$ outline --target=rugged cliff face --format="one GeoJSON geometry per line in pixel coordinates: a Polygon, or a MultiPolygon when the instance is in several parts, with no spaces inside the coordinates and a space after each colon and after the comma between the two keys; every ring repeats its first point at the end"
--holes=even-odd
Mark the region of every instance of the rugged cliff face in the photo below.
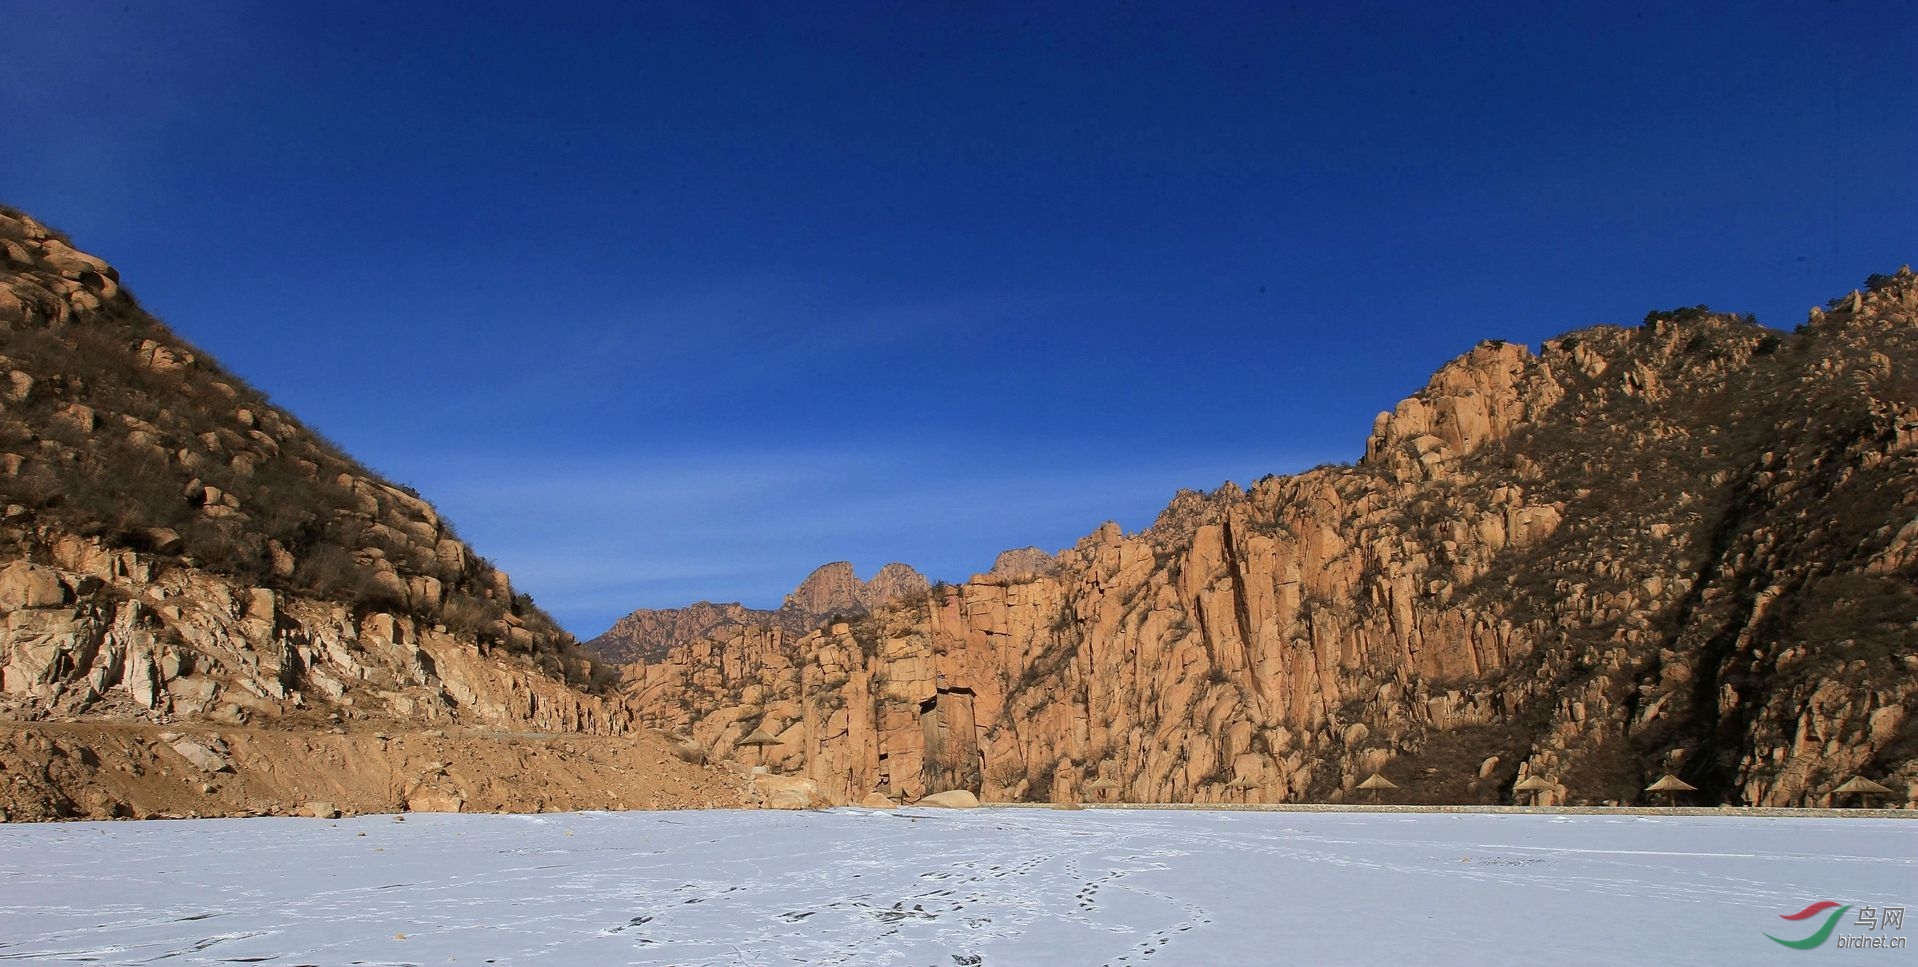
{"type": "MultiPolygon", "coordinates": [[[[423,499],[366,469],[181,340],[137,306],[110,267],[19,212],[0,208],[0,720],[352,730],[357,727],[520,730],[613,735],[629,731],[625,709],[592,693],[613,681],[497,569],[472,551],[423,499]]],[[[4,764],[21,779],[0,789],[0,814],[39,815],[55,804],[113,800],[60,793],[52,759],[100,762],[97,750],[67,758],[9,733],[4,764]]],[[[67,777],[71,783],[112,783],[125,774],[90,767],[67,777]]]]}
{"type": "Polygon", "coordinates": [[[642,721],[683,729],[724,755],[747,730],[764,726],[784,742],[763,751],[778,768],[808,773],[845,801],[879,788],[909,795],[961,785],[998,799],[1072,799],[1103,778],[1127,801],[1337,801],[1375,769],[1401,785],[1405,801],[1511,802],[1514,782],[1536,774],[1555,784],[1546,801],[1633,802],[1667,770],[1698,785],[1700,802],[1824,805],[1842,780],[1863,772],[1903,792],[1918,783],[1918,592],[1918,287],[1907,270],[1839,302],[1791,335],[1697,308],[1651,315],[1641,328],[1594,327],[1547,342],[1541,352],[1487,342],[1443,368],[1422,391],[1379,416],[1360,463],[1177,497],[1153,527],[1134,535],[1108,524],[1044,566],[986,575],[809,635],[776,628],[733,629],[628,671],[628,703],[642,721]]]}
{"type": "Polygon", "coordinates": [[[607,631],[585,643],[585,648],[606,661],[626,663],[662,660],[676,645],[749,627],[779,628],[798,635],[818,628],[837,617],[864,615],[873,609],[924,593],[929,585],[925,577],[910,566],[896,562],[885,565],[868,581],[859,580],[850,561],[825,564],[814,570],[776,610],[750,609],[738,603],[699,602],[682,608],[637,610],[620,619],[607,631]]]}

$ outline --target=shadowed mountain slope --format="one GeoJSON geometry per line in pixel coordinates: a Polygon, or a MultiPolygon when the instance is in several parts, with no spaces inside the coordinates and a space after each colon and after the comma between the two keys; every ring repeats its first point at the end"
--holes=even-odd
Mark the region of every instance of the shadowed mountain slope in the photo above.
{"type": "MultiPolygon", "coordinates": [[[[499,569],[473,551],[420,495],[365,468],[141,310],[109,266],[18,211],[0,208],[0,719],[18,723],[119,723],[145,747],[183,743],[160,759],[213,777],[233,774],[244,734],[189,740],[179,728],[241,728],[367,736],[424,727],[615,735],[628,732],[628,713],[598,696],[617,676],[593,661],[499,569]]],[[[0,766],[22,780],[0,788],[0,816],[113,815],[136,809],[141,756],[108,732],[77,732],[114,747],[74,747],[25,727],[0,736],[0,766]]],[[[166,808],[215,812],[285,809],[290,789],[338,788],[370,754],[363,750],[243,769],[166,808]],[[255,797],[223,793],[250,784],[255,797]]],[[[407,787],[439,789],[419,802],[465,802],[458,783],[427,777],[394,788],[385,806],[404,807],[407,787]]],[[[589,790],[553,801],[603,804],[589,790]]],[[[439,766],[473,751],[444,747],[439,766]]],[[[491,759],[496,770],[520,760],[508,753],[491,759]]],[[[529,786],[524,809],[541,796],[529,786]]]]}

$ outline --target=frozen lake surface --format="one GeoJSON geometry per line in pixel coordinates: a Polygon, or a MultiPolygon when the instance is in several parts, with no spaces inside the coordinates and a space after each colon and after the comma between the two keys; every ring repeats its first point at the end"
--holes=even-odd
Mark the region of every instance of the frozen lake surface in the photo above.
{"type": "MultiPolygon", "coordinates": [[[[1005,965],[1432,964],[1449,965],[1914,963],[1913,950],[1788,950],[1765,937],[1805,938],[1825,919],[1781,920],[1813,903],[1918,905],[1918,822],[1872,819],[987,809],[966,812],[841,810],[811,813],[756,811],[365,817],[345,820],[259,819],[0,826],[0,962],[123,964],[828,964],[1005,965]]],[[[1868,933],[1846,914],[1836,933],[1868,933]]]]}

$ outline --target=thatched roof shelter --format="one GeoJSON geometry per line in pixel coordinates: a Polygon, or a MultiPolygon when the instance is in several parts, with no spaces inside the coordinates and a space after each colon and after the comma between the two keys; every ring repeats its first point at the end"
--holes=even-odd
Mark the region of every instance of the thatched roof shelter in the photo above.
{"type": "Polygon", "coordinates": [[[1539,775],[1531,775],[1515,784],[1513,788],[1515,792],[1532,792],[1532,805],[1537,806],[1544,793],[1555,791],[1556,784],[1539,775]]]}
{"type": "Polygon", "coordinates": [[[1863,799],[1870,796],[1891,796],[1896,794],[1893,790],[1879,783],[1860,776],[1854,776],[1834,790],[1834,794],[1847,795],[1856,795],[1863,799]]]}
{"type": "Polygon", "coordinates": [[[738,746],[766,746],[783,744],[780,740],[766,732],[762,727],[734,743],[738,746]]]}
{"type": "Polygon", "coordinates": [[[1652,793],[1664,792],[1668,806],[1675,806],[1678,792],[1696,792],[1695,787],[1671,774],[1666,774],[1649,786],[1646,791],[1652,793]]]}
{"type": "Polygon", "coordinates": [[[1357,785],[1357,789],[1371,791],[1373,802],[1378,802],[1380,790],[1386,790],[1399,788],[1396,784],[1385,778],[1380,774],[1376,772],[1357,785]]]}
{"type": "Polygon", "coordinates": [[[751,747],[757,749],[760,762],[755,764],[752,771],[756,773],[764,769],[764,747],[784,744],[779,740],[765,731],[763,727],[754,730],[751,734],[737,741],[735,745],[741,747],[751,747]]]}

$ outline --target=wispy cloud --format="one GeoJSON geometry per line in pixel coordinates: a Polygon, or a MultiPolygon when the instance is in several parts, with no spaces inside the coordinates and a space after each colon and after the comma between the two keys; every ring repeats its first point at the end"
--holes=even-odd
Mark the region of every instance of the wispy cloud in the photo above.
{"type": "Polygon", "coordinates": [[[170,5],[164,9],[134,5],[93,17],[63,5],[20,5],[7,10],[9,71],[0,84],[0,108],[11,119],[31,118],[32,136],[40,150],[11,152],[4,164],[9,202],[45,212],[71,232],[87,231],[89,242],[149,221],[155,201],[148,182],[155,155],[165,156],[170,139],[185,137],[187,129],[220,117],[221,111],[209,107],[231,88],[248,44],[245,7],[216,3],[170,5]],[[162,21],[171,29],[154,29],[162,21]]]}
{"type": "Polygon", "coordinates": [[[1265,454],[1157,454],[1149,463],[1118,452],[1040,455],[989,451],[967,446],[955,449],[875,447],[762,448],[547,459],[526,453],[422,460],[410,473],[454,521],[469,522],[464,534],[576,633],[592,635],[632,608],[677,606],[697,599],[739,600],[753,606],[772,607],[813,567],[831,560],[850,559],[865,576],[887,561],[905,560],[937,579],[958,580],[987,567],[998,550],[1032,543],[1058,550],[1111,518],[1132,530],[1147,524],[1180,487],[1207,487],[1316,463],[1314,457],[1265,454]]]}
{"type": "Polygon", "coordinates": [[[589,335],[573,344],[558,344],[520,373],[520,397],[559,394],[577,401],[583,392],[613,399],[625,410],[685,410],[702,400],[742,393],[788,392],[816,381],[822,369],[842,370],[852,359],[897,351],[902,345],[933,345],[944,335],[964,330],[972,340],[990,340],[1004,324],[1042,314],[1050,303],[1044,294],[955,294],[892,298],[869,294],[855,300],[828,288],[821,280],[779,275],[748,275],[706,282],[672,280],[622,306],[600,308],[570,328],[589,335]]]}

